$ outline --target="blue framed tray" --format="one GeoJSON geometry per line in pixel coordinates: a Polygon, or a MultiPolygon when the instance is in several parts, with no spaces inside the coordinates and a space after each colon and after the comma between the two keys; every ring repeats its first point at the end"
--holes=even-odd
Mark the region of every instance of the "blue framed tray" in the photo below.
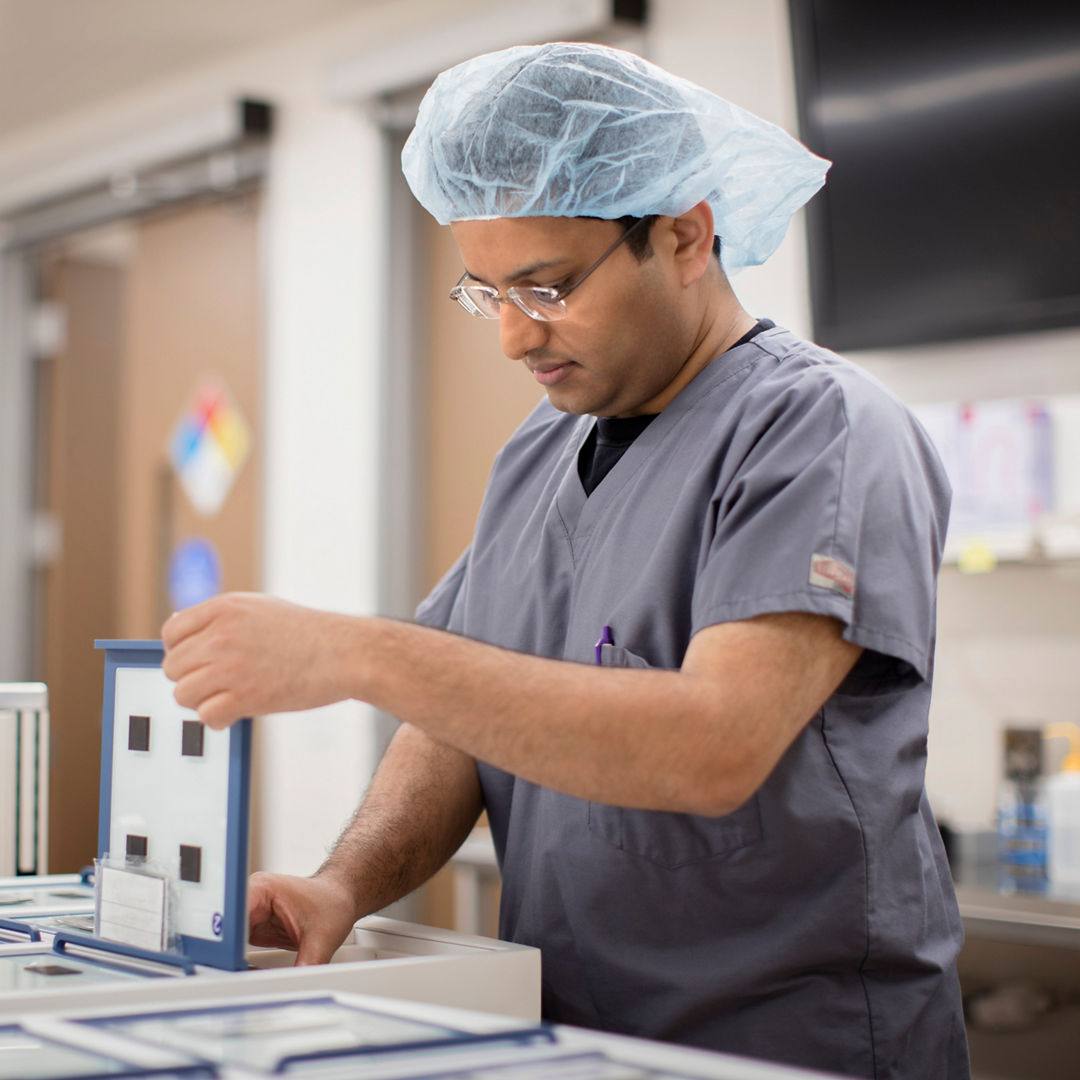
{"type": "MultiPolygon", "coordinates": [[[[174,702],[171,683],[161,669],[164,652],[161,642],[154,640],[100,640],[94,644],[105,653],[98,858],[131,866],[168,867],[172,888],[174,923],[181,952],[195,963],[236,971],[246,966],[251,721],[244,718],[223,732],[203,727],[195,714],[174,702]]],[[[108,937],[107,928],[99,924],[97,933],[108,937]]]]}

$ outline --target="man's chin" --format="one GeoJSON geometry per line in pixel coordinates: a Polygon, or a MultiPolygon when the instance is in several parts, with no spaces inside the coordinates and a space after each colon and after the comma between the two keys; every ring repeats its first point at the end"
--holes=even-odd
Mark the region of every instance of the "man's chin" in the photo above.
{"type": "Polygon", "coordinates": [[[595,410],[600,407],[598,403],[587,401],[579,394],[573,394],[565,392],[558,392],[557,388],[552,388],[547,391],[548,400],[556,410],[573,415],[596,415],[595,410]]]}

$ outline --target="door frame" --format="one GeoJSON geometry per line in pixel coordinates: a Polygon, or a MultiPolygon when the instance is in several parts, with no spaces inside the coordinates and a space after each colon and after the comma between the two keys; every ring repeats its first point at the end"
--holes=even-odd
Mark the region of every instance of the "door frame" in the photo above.
{"type": "Polygon", "coordinates": [[[28,681],[31,677],[33,651],[32,592],[33,461],[34,357],[30,339],[31,261],[25,250],[0,244],[0,507],[3,511],[0,522],[0,596],[5,599],[0,605],[0,681],[28,681]]]}
{"type": "Polygon", "coordinates": [[[269,105],[241,101],[242,114],[257,105],[257,130],[241,130],[235,147],[218,148],[177,161],[147,161],[138,172],[141,193],[136,199],[117,192],[108,176],[103,174],[89,191],[82,186],[43,205],[33,203],[0,211],[0,478],[0,598],[0,681],[31,680],[40,662],[33,579],[37,561],[35,546],[36,509],[34,505],[35,371],[36,354],[34,277],[39,246],[107,223],[133,219],[187,203],[231,197],[262,185],[269,172],[269,105]]]}

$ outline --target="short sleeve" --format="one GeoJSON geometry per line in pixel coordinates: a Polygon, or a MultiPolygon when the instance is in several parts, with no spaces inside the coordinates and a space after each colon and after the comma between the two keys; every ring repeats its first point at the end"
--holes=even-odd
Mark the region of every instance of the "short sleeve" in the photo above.
{"type": "Polygon", "coordinates": [[[933,446],[910,412],[886,390],[854,367],[821,365],[764,381],[745,400],[714,501],[693,599],[694,632],[710,624],[787,611],[803,611],[835,617],[845,623],[844,637],[866,650],[840,692],[867,694],[930,678],[934,644],[936,582],[948,513],[949,487],[933,446]]]}
{"type": "Polygon", "coordinates": [[[423,625],[439,629],[453,629],[455,610],[464,588],[471,548],[467,548],[456,561],[417,608],[415,614],[415,621],[423,625]]]}

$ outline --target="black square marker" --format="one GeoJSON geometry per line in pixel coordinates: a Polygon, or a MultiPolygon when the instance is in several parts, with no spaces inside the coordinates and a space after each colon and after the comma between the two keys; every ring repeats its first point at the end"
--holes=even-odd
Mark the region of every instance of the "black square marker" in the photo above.
{"type": "Polygon", "coordinates": [[[138,751],[149,751],[150,735],[150,716],[135,716],[129,716],[128,749],[138,751]]]}
{"type": "Polygon", "coordinates": [[[126,855],[129,857],[146,857],[148,849],[148,838],[144,836],[129,834],[126,837],[126,855]]]}
{"type": "Polygon", "coordinates": [[[196,846],[180,845],[180,880],[197,883],[201,880],[201,848],[196,846]]]}
{"type": "Polygon", "coordinates": [[[182,725],[182,736],[181,755],[186,756],[204,756],[204,726],[199,720],[183,720],[182,725]]]}

